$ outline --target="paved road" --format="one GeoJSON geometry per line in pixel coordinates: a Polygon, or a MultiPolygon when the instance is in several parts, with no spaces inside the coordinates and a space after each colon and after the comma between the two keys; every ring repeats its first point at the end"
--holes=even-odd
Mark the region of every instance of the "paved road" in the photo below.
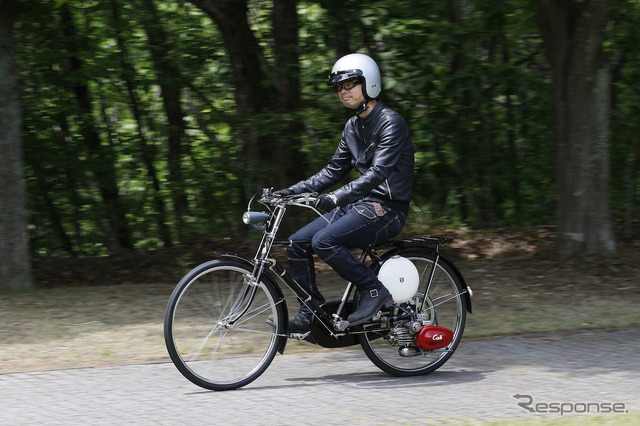
{"type": "Polygon", "coordinates": [[[376,368],[360,350],[318,351],[306,354],[278,356],[264,375],[243,389],[226,392],[209,392],[194,386],[180,375],[171,363],[162,363],[23,372],[0,375],[0,425],[95,425],[202,424],[331,424],[424,424],[448,422],[479,422],[503,419],[531,419],[558,414],[561,409],[568,416],[588,410],[639,412],[640,406],[640,329],[624,331],[541,336],[507,337],[487,341],[463,342],[452,359],[437,372],[425,377],[399,378],[388,376],[376,368]]]}

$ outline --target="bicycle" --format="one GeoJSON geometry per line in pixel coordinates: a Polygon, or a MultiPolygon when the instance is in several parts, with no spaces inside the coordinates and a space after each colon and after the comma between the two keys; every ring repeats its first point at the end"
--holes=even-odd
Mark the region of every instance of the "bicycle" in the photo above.
{"type": "Polygon", "coordinates": [[[172,361],[180,372],[194,384],[210,390],[229,390],[239,388],[253,382],[268,368],[277,353],[284,354],[288,338],[308,341],[327,348],[360,345],[369,359],[384,372],[397,376],[423,375],[437,370],[452,356],[462,338],[467,313],[471,313],[471,291],[457,267],[439,250],[444,244],[451,243],[452,239],[427,236],[389,241],[361,249],[360,262],[368,262],[394,297],[394,305],[377,313],[371,320],[358,326],[350,327],[346,319],[357,305],[355,285],[348,282],[340,300],[327,302],[320,306],[309,295],[270,254],[273,247],[290,245],[291,241],[276,240],[276,235],[289,206],[308,208],[321,215],[313,206],[317,194],[301,194],[285,197],[274,197],[269,189],[264,189],[258,200],[268,211],[252,211],[251,206],[258,194],[249,201],[247,210],[243,215],[243,222],[261,231],[262,237],[253,260],[231,253],[216,253],[221,258],[200,264],[185,275],[172,292],[166,309],[164,325],[165,342],[172,361]],[[314,312],[310,331],[305,333],[289,333],[287,303],[279,283],[284,284],[314,312]],[[381,273],[385,270],[397,283],[384,282],[381,273]]]}

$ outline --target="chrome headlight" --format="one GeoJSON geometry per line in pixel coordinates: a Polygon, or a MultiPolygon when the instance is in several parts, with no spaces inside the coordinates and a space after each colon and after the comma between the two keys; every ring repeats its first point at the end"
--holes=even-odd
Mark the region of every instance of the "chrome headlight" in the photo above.
{"type": "Polygon", "coordinates": [[[246,225],[252,224],[256,224],[268,221],[271,216],[267,213],[247,211],[243,213],[242,218],[243,223],[248,224],[246,225]]]}

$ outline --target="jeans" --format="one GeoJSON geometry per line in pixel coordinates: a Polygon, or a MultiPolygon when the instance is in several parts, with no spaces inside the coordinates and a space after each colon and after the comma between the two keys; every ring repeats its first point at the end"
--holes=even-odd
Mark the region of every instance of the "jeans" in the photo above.
{"type": "Polygon", "coordinates": [[[366,291],[381,285],[373,271],[359,261],[350,253],[350,249],[361,248],[393,238],[399,234],[406,221],[405,214],[382,205],[370,202],[355,202],[344,207],[335,209],[314,220],[293,234],[289,239],[294,242],[287,250],[291,275],[296,281],[310,293],[313,299],[319,303],[324,303],[324,298],[318,290],[316,282],[313,255],[314,253],[333,268],[339,276],[357,286],[358,291],[366,291]]]}

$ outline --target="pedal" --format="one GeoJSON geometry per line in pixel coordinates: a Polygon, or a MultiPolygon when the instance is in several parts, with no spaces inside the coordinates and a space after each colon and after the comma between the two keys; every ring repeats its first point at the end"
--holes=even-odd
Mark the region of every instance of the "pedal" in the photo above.
{"type": "Polygon", "coordinates": [[[334,328],[338,331],[345,331],[349,326],[350,325],[348,321],[344,320],[342,320],[334,322],[334,328]]]}
{"type": "Polygon", "coordinates": [[[289,333],[288,338],[296,340],[300,340],[308,342],[313,344],[317,344],[316,343],[312,336],[310,331],[306,331],[308,332],[300,333],[289,333]]]}
{"type": "Polygon", "coordinates": [[[300,340],[304,340],[305,338],[306,337],[310,335],[310,331],[306,331],[308,332],[300,333],[289,333],[288,337],[291,339],[300,340]]]}

